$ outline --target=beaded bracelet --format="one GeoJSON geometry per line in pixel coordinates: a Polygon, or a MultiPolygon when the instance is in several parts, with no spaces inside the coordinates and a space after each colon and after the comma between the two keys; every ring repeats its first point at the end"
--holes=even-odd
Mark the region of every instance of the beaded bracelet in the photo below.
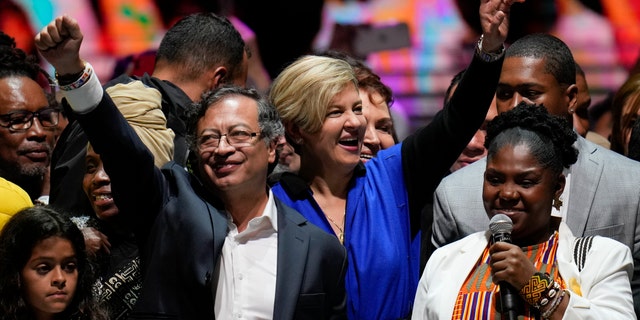
{"type": "Polygon", "coordinates": [[[69,91],[82,87],[90,78],[93,73],[93,69],[90,63],[86,62],[85,63],[85,67],[83,71],[81,76],[76,80],[73,83],[65,85],[61,85],[58,83],[60,89],[64,91],[69,91]]]}
{"type": "Polygon", "coordinates": [[[520,294],[527,303],[539,309],[549,303],[550,299],[554,297],[559,289],[559,285],[554,281],[549,274],[537,272],[529,280],[529,282],[520,289],[520,294]]]}
{"type": "Polygon", "coordinates": [[[566,293],[566,290],[562,290],[553,301],[549,308],[541,314],[541,317],[546,320],[548,320],[551,316],[557,309],[561,303],[566,293]]]}

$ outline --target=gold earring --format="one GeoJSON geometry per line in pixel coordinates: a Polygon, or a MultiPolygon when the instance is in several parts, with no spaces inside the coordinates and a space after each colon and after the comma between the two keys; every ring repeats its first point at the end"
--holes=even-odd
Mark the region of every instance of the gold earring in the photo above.
{"type": "Polygon", "coordinates": [[[557,210],[559,211],[561,206],[563,205],[562,199],[561,201],[559,197],[560,196],[556,196],[553,200],[552,206],[557,210]]]}

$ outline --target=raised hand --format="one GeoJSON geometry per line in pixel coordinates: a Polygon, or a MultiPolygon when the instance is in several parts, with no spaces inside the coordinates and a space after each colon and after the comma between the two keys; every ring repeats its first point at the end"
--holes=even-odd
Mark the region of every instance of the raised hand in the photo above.
{"type": "Polygon", "coordinates": [[[74,19],[65,15],[56,18],[41,30],[35,37],[35,46],[43,57],[56,69],[57,73],[61,75],[70,74],[75,74],[83,71],[84,64],[79,55],[80,48],[83,38],[78,22],[74,19]]]}
{"type": "Polygon", "coordinates": [[[480,7],[480,19],[483,32],[483,51],[488,52],[494,52],[500,49],[507,37],[509,26],[509,21],[508,17],[511,6],[517,2],[521,3],[526,0],[482,0],[480,7]]]}

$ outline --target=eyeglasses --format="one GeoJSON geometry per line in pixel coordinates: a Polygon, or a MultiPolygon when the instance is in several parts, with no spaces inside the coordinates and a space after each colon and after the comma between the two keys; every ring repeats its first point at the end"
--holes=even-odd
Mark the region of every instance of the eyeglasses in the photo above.
{"type": "Polygon", "coordinates": [[[60,111],[54,108],[46,108],[35,112],[25,111],[27,110],[21,110],[0,115],[0,127],[8,128],[14,131],[22,131],[27,130],[32,126],[34,117],[39,119],[41,126],[48,128],[54,127],[58,125],[60,111]]]}
{"type": "Polygon", "coordinates": [[[262,133],[256,132],[252,132],[241,130],[234,130],[225,134],[213,133],[201,136],[199,139],[199,146],[201,149],[210,148],[216,148],[219,146],[221,138],[226,136],[227,143],[235,148],[251,146],[253,138],[261,134],[262,133]]]}

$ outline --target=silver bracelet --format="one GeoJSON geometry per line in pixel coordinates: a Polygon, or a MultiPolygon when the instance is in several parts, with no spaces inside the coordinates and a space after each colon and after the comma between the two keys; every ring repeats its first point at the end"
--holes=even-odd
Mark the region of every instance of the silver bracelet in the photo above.
{"type": "Polygon", "coordinates": [[[483,50],[482,47],[484,35],[481,35],[477,43],[476,49],[476,53],[483,61],[488,62],[493,62],[498,60],[503,57],[505,52],[505,47],[503,43],[501,46],[500,52],[496,53],[488,53],[483,50]]]}

